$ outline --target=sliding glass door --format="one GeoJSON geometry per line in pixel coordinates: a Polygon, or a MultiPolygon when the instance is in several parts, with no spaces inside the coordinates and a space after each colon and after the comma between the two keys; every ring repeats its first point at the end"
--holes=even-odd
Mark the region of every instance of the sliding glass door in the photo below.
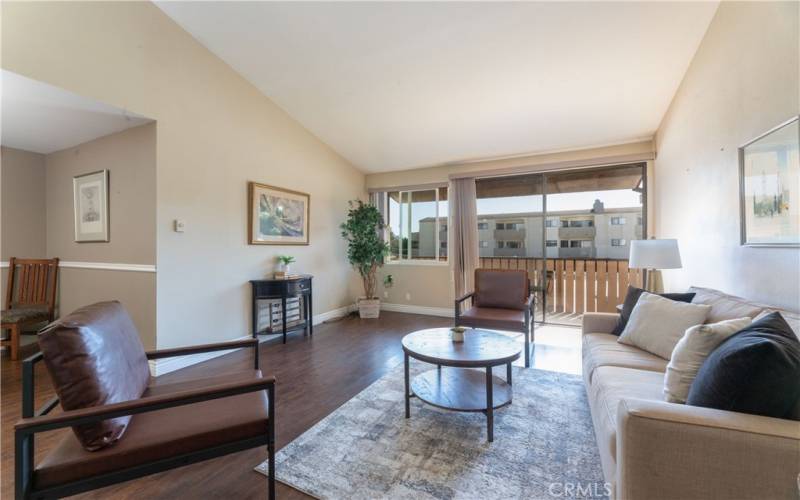
{"type": "Polygon", "coordinates": [[[537,302],[535,317],[536,321],[564,324],[579,324],[582,313],[593,311],[611,312],[622,302],[628,284],[640,284],[640,271],[628,269],[627,262],[631,241],[646,237],[646,164],[635,164],[598,168],[478,179],[476,183],[479,239],[481,267],[527,270],[537,302]]]}

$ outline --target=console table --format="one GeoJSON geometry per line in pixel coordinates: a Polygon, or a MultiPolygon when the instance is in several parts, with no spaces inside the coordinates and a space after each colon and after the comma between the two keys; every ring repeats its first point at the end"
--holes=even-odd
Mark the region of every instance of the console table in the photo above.
{"type": "Polygon", "coordinates": [[[285,279],[273,279],[251,280],[252,292],[252,331],[254,339],[258,334],[258,307],[257,300],[262,299],[280,299],[281,301],[283,343],[286,343],[288,333],[301,330],[308,331],[309,335],[313,335],[312,283],[312,275],[299,275],[285,279]],[[287,329],[287,300],[291,297],[302,297],[303,321],[287,329]]]}

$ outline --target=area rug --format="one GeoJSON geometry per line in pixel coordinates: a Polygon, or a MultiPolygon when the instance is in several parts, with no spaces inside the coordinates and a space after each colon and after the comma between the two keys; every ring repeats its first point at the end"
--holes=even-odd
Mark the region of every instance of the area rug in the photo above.
{"type": "MultiPolygon", "coordinates": [[[[343,405],[276,454],[276,476],[279,481],[320,499],[463,499],[558,498],[584,496],[597,498],[606,492],[583,383],[578,376],[534,369],[514,368],[513,403],[495,412],[494,443],[486,443],[486,417],[480,413],[464,413],[441,410],[412,398],[411,419],[404,419],[403,369],[400,365],[343,405]]],[[[432,366],[412,361],[412,376],[432,366]]],[[[255,470],[265,474],[268,466],[264,461],[255,470]]]]}

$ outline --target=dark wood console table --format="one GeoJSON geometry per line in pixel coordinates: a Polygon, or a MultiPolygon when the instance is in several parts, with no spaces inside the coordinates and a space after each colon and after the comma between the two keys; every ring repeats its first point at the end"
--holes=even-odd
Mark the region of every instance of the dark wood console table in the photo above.
{"type": "Polygon", "coordinates": [[[258,334],[258,307],[257,300],[262,299],[281,299],[281,307],[283,344],[287,341],[287,333],[301,330],[308,331],[309,335],[313,335],[312,281],[313,275],[299,275],[288,279],[275,279],[251,280],[252,292],[252,331],[254,339],[258,334]],[[302,297],[303,320],[287,329],[287,299],[293,297],[302,297]]]}

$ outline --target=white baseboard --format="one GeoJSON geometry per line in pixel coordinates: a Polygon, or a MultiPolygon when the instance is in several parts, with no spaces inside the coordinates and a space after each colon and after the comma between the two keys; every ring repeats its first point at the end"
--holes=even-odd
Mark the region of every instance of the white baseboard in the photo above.
{"type": "Polygon", "coordinates": [[[381,303],[381,310],[406,313],[415,314],[444,317],[454,317],[454,310],[449,308],[430,307],[424,306],[401,304],[381,303]]]}
{"type": "MultiPolygon", "coordinates": [[[[149,361],[151,374],[154,376],[160,376],[190,366],[207,361],[234,351],[230,350],[201,353],[149,361]]],[[[356,309],[355,305],[349,305],[319,314],[313,316],[313,324],[317,325],[334,318],[346,315],[356,309]]],[[[280,336],[280,334],[272,335],[260,335],[258,341],[262,343],[271,340],[280,336]]],[[[250,335],[246,335],[234,339],[230,339],[230,341],[244,340],[253,337],[250,335]]]]}

